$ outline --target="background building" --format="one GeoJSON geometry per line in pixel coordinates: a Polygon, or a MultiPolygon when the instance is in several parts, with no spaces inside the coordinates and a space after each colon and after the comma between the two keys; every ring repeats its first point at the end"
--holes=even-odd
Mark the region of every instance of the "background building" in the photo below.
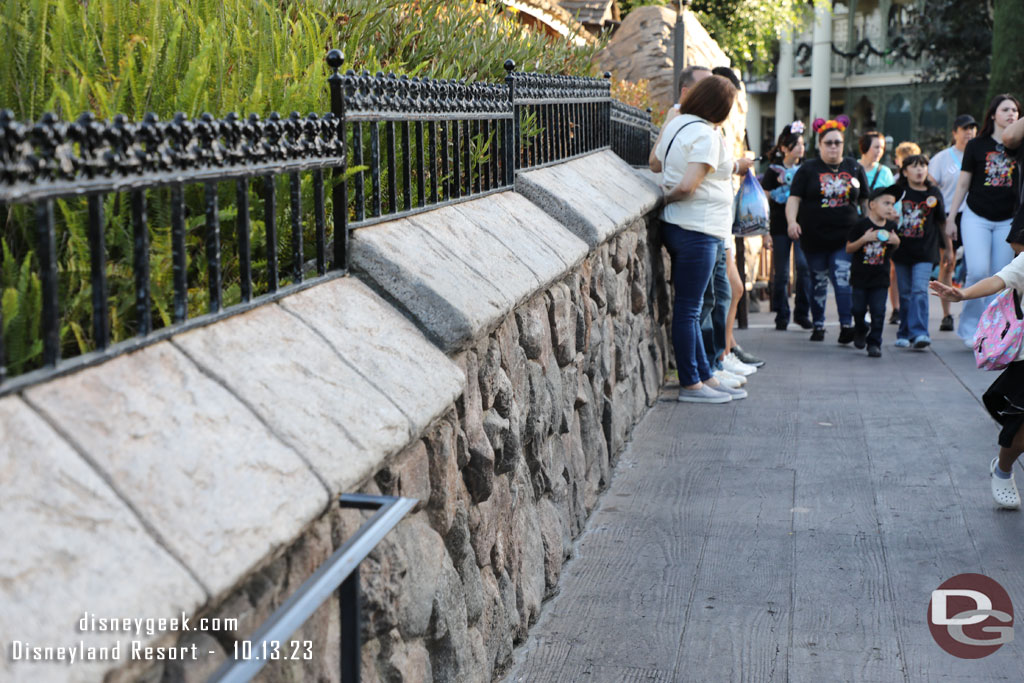
{"type": "Polygon", "coordinates": [[[948,145],[949,132],[956,113],[942,92],[942,83],[919,83],[921,57],[909,48],[906,34],[915,0],[836,0],[830,8],[818,8],[803,28],[781,43],[779,59],[774,77],[748,81],[748,133],[751,146],[757,154],[763,154],[785,125],[797,118],[809,122],[819,116],[826,118],[844,113],[853,120],[847,135],[847,150],[852,151],[859,134],[876,128],[892,138],[888,151],[904,140],[916,141],[929,153],[948,145]]]}

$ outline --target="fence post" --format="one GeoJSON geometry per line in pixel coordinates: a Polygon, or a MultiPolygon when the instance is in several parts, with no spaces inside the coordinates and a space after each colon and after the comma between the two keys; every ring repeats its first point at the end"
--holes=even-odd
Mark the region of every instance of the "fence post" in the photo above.
{"type": "Polygon", "coordinates": [[[608,99],[604,107],[603,124],[602,147],[610,147],[611,143],[612,117],[611,77],[612,75],[609,71],[605,71],[602,76],[607,83],[608,93],[608,99]]]}
{"type": "Polygon", "coordinates": [[[504,161],[505,171],[505,183],[509,186],[514,185],[515,173],[519,166],[520,135],[519,126],[519,113],[515,101],[515,90],[513,73],[516,67],[515,61],[508,59],[504,63],[504,67],[507,73],[506,78],[509,100],[512,112],[511,126],[505,128],[505,146],[506,152],[504,161]]]}
{"type": "Polygon", "coordinates": [[[359,683],[361,676],[361,624],[360,575],[359,566],[356,565],[349,577],[344,580],[339,589],[340,618],[341,626],[341,659],[340,663],[342,683],[359,683]]]}
{"type": "Polygon", "coordinates": [[[646,108],[647,120],[647,129],[644,133],[644,142],[643,147],[644,151],[641,165],[647,165],[650,156],[652,140],[651,130],[653,127],[653,123],[652,108],[646,108]]]}
{"type": "Polygon", "coordinates": [[[331,112],[337,119],[337,134],[342,152],[342,165],[332,170],[332,196],[334,233],[333,256],[333,268],[347,271],[349,267],[348,233],[347,222],[347,182],[344,178],[347,165],[346,133],[345,124],[345,106],[342,77],[339,72],[344,62],[343,53],[337,49],[333,49],[328,52],[326,60],[333,73],[328,79],[331,102],[331,112]]]}

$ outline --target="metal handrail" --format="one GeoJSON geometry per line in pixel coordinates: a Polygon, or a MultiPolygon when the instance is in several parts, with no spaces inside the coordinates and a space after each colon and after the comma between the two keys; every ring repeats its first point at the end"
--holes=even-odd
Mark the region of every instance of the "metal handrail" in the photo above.
{"type": "Polygon", "coordinates": [[[268,661],[257,655],[266,651],[266,646],[274,646],[286,640],[299,629],[340,586],[341,646],[341,679],[343,683],[357,683],[360,679],[360,635],[359,564],[417,503],[417,499],[361,494],[344,494],[339,499],[340,507],[354,509],[376,509],[376,513],[365,523],[306,580],[250,637],[252,658],[228,660],[208,679],[212,683],[245,683],[253,679],[268,661]]]}

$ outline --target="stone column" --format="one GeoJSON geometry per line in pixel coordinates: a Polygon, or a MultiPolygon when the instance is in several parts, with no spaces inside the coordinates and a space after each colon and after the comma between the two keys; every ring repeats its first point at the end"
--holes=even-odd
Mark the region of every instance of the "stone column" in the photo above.
{"type": "Polygon", "coordinates": [[[832,16],[830,6],[824,2],[818,2],[814,10],[815,19],[813,35],[812,60],[812,78],[810,108],[810,117],[812,121],[818,117],[829,119],[830,109],[831,63],[832,28],[832,16]]]}
{"type": "Polygon", "coordinates": [[[787,36],[780,43],[780,56],[776,71],[777,77],[777,90],[775,108],[775,128],[776,138],[784,127],[793,121],[794,115],[794,97],[791,83],[794,67],[794,50],[793,41],[796,36],[787,36]]]}

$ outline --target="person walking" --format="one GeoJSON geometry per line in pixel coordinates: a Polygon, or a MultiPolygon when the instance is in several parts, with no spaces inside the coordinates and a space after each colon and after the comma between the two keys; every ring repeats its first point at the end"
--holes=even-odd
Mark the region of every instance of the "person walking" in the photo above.
{"type": "Polygon", "coordinates": [[[811,303],[813,328],[810,341],[823,341],[825,337],[825,309],[828,291],[828,283],[831,278],[841,328],[838,338],[839,344],[848,344],[854,337],[851,308],[850,268],[851,258],[845,248],[849,231],[859,220],[858,203],[862,203],[862,212],[866,213],[866,200],[863,191],[868,182],[863,168],[857,161],[843,158],[843,135],[849,120],[845,116],[829,121],[819,119],[814,122],[814,130],[819,136],[819,158],[804,162],[794,176],[786,206],[787,232],[791,239],[799,239],[811,272],[813,291],[811,303]]]}
{"type": "Polygon", "coordinates": [[[904,188],[898,230],[903,245],[893,256],[898,284],[901,315],[895,346],[903,348],[912,346],[916,349],[926,348],[932,342],[928,333],[929,315],[929,299],[928,286],[934,266],[939,262],[940,240],[944,243],[947,253],[952,250],[951,240],[944,232],[946,215],[941,192],[932,183],[928,176],[929,160],[925,154],[908,156],[903,162],[899,185],[904,188]]]}
{"type": "Polygon", "coordinates": [[[671,257],[671,269],[674,292],[672,338],[680,384],[678,401],[719,404],[746,397],[746,390],[726,386],[714,377],[704,348],[700,325],[700,313],[705,291],[711,278],[718,249],[730,235],[733,196],[731,180],[735,165],[717,128],[728,117],[738,91],[727,78],[708,76],[690,88],[680,105],[680,113],[667,125],[655,151],[658,163],[663,169],[664,205],[661,212],[663,241],[671,257]]]}
{"type": "Polygon", "coordinates": [[[850,231],[847,238],[846,250],[851,256],[852,311],[855,325],[854,346],[859,349],[867,348],[868,357],[880,357],[885,314],[886,299],[890,277],[890,262],[892,254],[900,245],[899,237],[895,230],[896,224],[892,219],[895,203],[903,193],[903,189],[894,185],[875,189],[870,195],[866,215],[850,231]],[[869,327],[864,318],[869,310],[871,322],[869,327]]]}
{"type": "MultiPolygon", "coordinates": [[[[1019,510],[1021,502],[1019,493],[1014,480],[1013,465],[1024,451],[1024,345],[1018,350],[1014,361],[1009,364],[983,395],[983,403],[990,415],[1001,427],[998,439],[999,450],[989,467],[992,495],[998,507],[1019,510]]],[[[980,301],[997,294],[1007,288],[1011,288],[1024,298],[1024,243],[1013,241],[1010,249],[1017,254],[1013,260],[994,275],[976,282],[962,289],[957,289],[936,281],[929,284],[934,294],[950,302],[980,301]]]]}
{"type": "MultiPolygon", "coordinates": [[[[1020,177],[1017,159],[1003,144],[1002,136],[1005,129],[1018,120],[1020,104],[1011,94],[1001,94],[993,98],[987,110],[980,134],[966,144],[960,175],[946,222],[946,232],[951,238],[956,232],[955,216],[966,198],[960,230],[967,270],[965,286],[969,287],[987,278],[1011,261],[1013,252],[1006,240],[1009,234],[1014,214],[1017,184],[1020,177]]],[[[991,296],[967,300],[961,312],[957,333],[967,346],[971,347],[981,314],[991,300],[991,296]]]]}
{"type": "MultiPolygon", "coordinates": [[[[895,147],[893,154],[896,169],[895,180],[902,179],[902,166],[905,159],[912,155],[921,154],[921,148],[917,143],[910,141],[903,141],[895,147]]],[[[889,291],[889,297],[892,308],[892,313],[889,320],[889,324],[899,324],[901,319],[899,287],[895,269],[895,260],[891,264],[891,279],[889,291]]]]}
{"type": "MultiPolygon", "coordinates": [[[[946,207],[951,207],[963,162],[964,154],[967,143],[977,135],[978,125],[975,119],[970,114],[962,114],[955,119],[952,132],[953,144],[935,155],[929,163],[929,174],[940,190],[946,207]]],[[[943,248],[940,260],[938,280],[950,286],[956,265],[956,250],[961,244],[959,230],[963,214],[961,210],[955,216],[957,231],[951,238],[952,249],[943,248]]],[[[940,298],[943,315],[938,331],[953,331],[954,327],[949,302],[940,298]]]]}
{"type": "Polygon", "coordinates": [[[895,181],[891,170],[880,162],[885,152],[885,139],[879,131],[868,131],[861,136],[858,142],[858,147],[861,155],[860,163],[865,172],[868,182],[865,192],[868,197],[875,189],[890,187],[895,181]]]}
{"type": "Polygon", "coordinates": [[[770,164],[761,182],[769,197],[769,222],[774,274],[772,289],[772,305],[775,310],[775,325],[777,330],[784,331],[788,328],[790,317],[788,291],[791,251],[795,264],[796,275],[793,320],[804,329],[811,329],[813,325],[810,319],[810,298],[812,287],[806,258],[797,240],[791,239],[787,233],[785,206],[789,196],[791,183],[805,152],[804,123],[798,120],[784,127],[774,147],[766,154],[770,164]]]}

